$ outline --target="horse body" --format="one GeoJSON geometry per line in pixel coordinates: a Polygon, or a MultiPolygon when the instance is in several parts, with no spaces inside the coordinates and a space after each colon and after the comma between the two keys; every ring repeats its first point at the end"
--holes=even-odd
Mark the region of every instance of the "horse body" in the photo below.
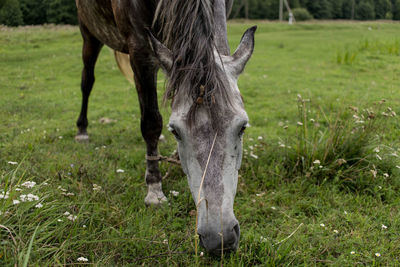
{"type": "Polygon", "coordinates": [[[169,129],[176,137],[183,171],[187,174],[189,185],[199,213],[198,224],[198,232],[202,245],[209,251],[217,253],[222,250],[233,250],[237,248],[240,234],[238,222],[233,212],[233,203],[236,192],[238,173],[242,156],[242,135],[248,120],[237,84],[237,79],[253,52],[255,27],[246,31],[236,52],[230,57],[226,31],[226,17],[232,4],[232,0],[94,0],[76,0],[80,27],[83,38],[83,48],[82,52],[84,67],[82,73],[82,109],[77,122],[78,130],[77,140],[88,140],[87,129],[87,109],[89,96],[94,83],[94,68],[99,52],[104,44],[117,51],[128,54],[133,72],[141,110],[141,131],[147,147],[147,165],[145,177],[149,192],[144,200],[147,205],[158,204],[167,200],[162,190],[157,146],[163,123],[158,107],[156,85],[158,68],[162,67],[169,81],[166,96],[172,98],[172,113],[168,125],[169,129]]]}

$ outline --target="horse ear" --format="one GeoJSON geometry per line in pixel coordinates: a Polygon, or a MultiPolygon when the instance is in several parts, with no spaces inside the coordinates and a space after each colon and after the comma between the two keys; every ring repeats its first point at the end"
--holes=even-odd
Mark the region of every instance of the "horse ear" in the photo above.
{"type": "Polygon", "coordinates": [[[166,73],[170,72],[173,62],[173,56],[171,51],[159,41],[155,38],[153,34],[149,31],[148,33],[151,46],[152,49],[162,68],[166,73]]]}
{"type": "Polygon", "coordinates": [[[257,28],[257,26],[250,27],[252,28],[247,29],[245,33],[243,34],[242,38],[238,47],[234,53],[231,57],[231,66],[233,70],[232,74],[238,77],[242,72],[243,71],[246,64],[250,58],[253,52],[254,48],[254,35],[257,28]]]}

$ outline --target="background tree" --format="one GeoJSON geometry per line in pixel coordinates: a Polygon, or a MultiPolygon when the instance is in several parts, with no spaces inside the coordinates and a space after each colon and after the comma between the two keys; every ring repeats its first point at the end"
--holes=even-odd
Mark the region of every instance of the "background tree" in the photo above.
{"type": "Polygon", "coordinates": [[[371,20],[375,19],[375,12],[374,7],[372,3],[366,1],[362,1],[357,5],[356,18],[360,20],[371,20]]]}
{"type": "Polygon", "coordinates": [[[5,0],[2,5],[2,7],[0,10],[0,24],[2,24],[10,26],[16,26],[20,25],[24,23],[22,14],[19,2],[18,0],[5,0]]]}

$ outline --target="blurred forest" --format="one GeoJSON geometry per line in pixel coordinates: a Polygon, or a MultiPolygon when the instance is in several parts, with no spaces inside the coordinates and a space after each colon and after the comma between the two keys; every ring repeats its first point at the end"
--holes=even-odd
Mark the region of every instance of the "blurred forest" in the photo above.
{"type": "MultiPolygon", "coordinates": [[[[377,19],[400,20],[400,0],[288,0],[290,6],[297,20],[318,19],[342,19],[373,20],[377,19]]],[[[0,0],[0,24],[4,24],[9,26],[28,25],[33,25],[49,23],[60,24],[77,24],[75,0],[0,0]]],[[[279,18],[279,0],[235,0],[233,6],[230,18],[266,19],[275,20],[279,18]]]]}

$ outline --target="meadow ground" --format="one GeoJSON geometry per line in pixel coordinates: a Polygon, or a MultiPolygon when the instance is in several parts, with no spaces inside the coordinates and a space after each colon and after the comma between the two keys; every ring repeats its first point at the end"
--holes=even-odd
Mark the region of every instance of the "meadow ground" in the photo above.
{"type": "MultiPolygon", "coordinates": [[[[89,104],[89,145],[74,142],[75,124],[80,106],[81,38],[77,27],[29,27],[14,29],[0,27],[0,192],[0,266],[37,266],[91,264],[99,266],[131,265],[230,266],[332,265],[337,266],[370,265],[400,265],[400,175],[398,153],[400,86],[400,24],[379,22],[363,23],[310,23],[293,25],[259,22],[230,22],[228,32],[232,49],[236,48],[242,34],[247,27],[258,24],[255,52],[239,82],[251,125],[244,137],[245,154],[240,173],[235,212],[241,226],[241,240],[238,252],[221,258],[208,255],[195,256],[194,245],[195,207],[184,175],[179,167],[161,163],[162,172],[171,171],[163,185],[170,204],[157,208],[145,208],[145,147],[140,133],[138,104],[135,90],[120,74],[109,49],[103,49],[96,70],[96,83],[89,104]],[[101,123],[100,118],[111,118],[111,123],[101,123]],[[180,194],[175,197],[170,191],[176,191],[180,194]],[[81,257],[87,258],[87,262],[77,260],[81,257]]],[[[175,150],[175,140],[164,128],[165,141],[160,143],[160,154],[169,155],[175,150]]],[[[159,96],[163,94],[164,77],[159,75],[159,96]]],[[[162,108],[165,126],[168,120],[169,107],[162,108]]]]}

